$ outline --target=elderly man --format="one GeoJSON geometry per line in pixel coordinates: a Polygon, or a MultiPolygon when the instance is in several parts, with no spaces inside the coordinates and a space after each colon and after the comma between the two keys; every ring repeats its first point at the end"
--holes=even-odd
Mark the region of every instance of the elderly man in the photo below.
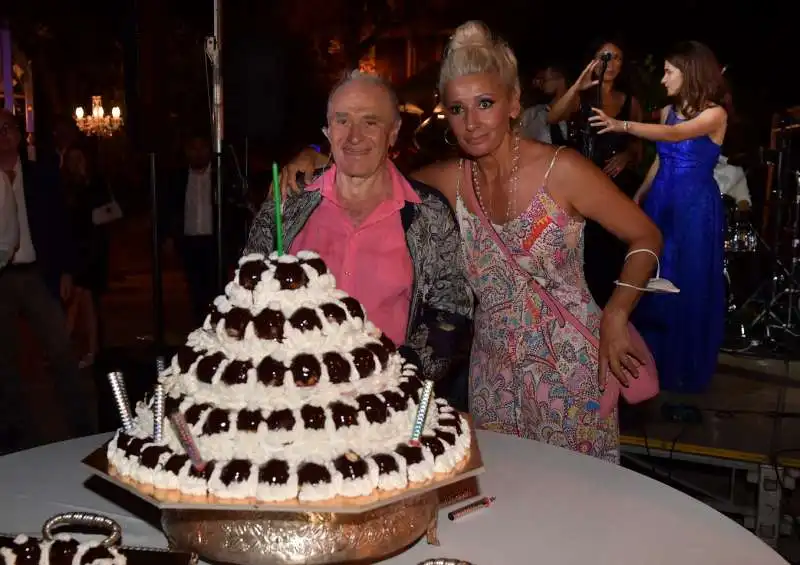
{"type": "MultiPolygon", "coordinates": [[[[427,378],[438,380],[447,375],[458,350],[469,337],[465,335],[472,312],[472,297],[462,264],[459,234],[452,209],[439,193],[402,175],[388,158],[389,150],[396,140],[400,127],[397,100],[391,88],[376,76],[352,72],[332,90],[328,103],[326,135],[330,141],[335,164],[303,190],[288,197],[284,205],[284,241],[291,253],[308,248],[320,254],[337,280],[340,288],[363,303],[370,319],[398,344],[408,360],[418,365],[427,378]]],[[[274,209],[266,203],[253,224],[246,252],[267,254],[274,250],[274,209]]]]}

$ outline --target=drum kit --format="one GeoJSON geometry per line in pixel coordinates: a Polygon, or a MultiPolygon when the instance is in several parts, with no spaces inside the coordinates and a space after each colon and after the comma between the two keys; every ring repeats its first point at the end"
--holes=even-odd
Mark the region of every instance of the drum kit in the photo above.
{"type": "Polygon", "coordinates": [[[724,271],[727,285],[727,313],[724,352],[793,360],[800,351],[800,169],[792,168],[789,145],[773,151],[764,160],[775,168],[775,181],[768,203],[769,210],[768,229],[771,233],[766,237],[755,228],[748,213],[738,209],[733,199],[723,195],[726,212],[726,226],[724,271]],[[759,280],[760,273],[767,274],[759,280]]]}

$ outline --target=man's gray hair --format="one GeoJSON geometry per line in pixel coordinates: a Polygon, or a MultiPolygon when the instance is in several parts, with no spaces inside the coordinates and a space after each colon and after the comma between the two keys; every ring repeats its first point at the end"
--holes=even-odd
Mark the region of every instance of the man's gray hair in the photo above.
{"type": "Polygon", "coordinates": [[[399,108],[399,103],[397,95],[391,84],[380,76],[375,74],[363,72],[357,69],[345,73],[341,79],[334,85],[330,92],[327,103],[327,115],[330,115],[332,101],[335,95],[340,89],[348,84],[358,81],[380,87],[385,90],[389,97],[394,111],[394,118],[398,120],[401,118],[399,108]]]}

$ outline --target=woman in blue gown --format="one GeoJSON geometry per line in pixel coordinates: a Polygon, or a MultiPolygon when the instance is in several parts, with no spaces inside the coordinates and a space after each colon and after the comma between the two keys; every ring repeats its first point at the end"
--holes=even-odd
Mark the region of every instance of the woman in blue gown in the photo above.
{"type": "Polygon", "coordinates": [[[648,294],[643,297],[636,311],[635,323],[655,356],[662,388],[679,392],[702,392],[707,388],[716,368],[718,352],[722,342],[725,306],[723,263],[724,247],[724,213],[719,188],[712,175],[727,128],[727,112],[723,106],[726,90],[720,67],[714,54],[703,44],[692,41],[679,44],[665,60],[663,83],[674,104],[662,109],[660,125],[615,120],[596,109],[592,122],[601,132],[623,132],[656,142],[658,154],[635,198],[663,233],[664,243],[661,259],[661,276],[673,282],[681,291],[677,294],[648,294]]]}

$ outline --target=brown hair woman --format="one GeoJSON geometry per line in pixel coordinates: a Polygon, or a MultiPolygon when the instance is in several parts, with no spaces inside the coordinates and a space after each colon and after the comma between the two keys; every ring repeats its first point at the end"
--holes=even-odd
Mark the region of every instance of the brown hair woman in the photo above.
{"type": "Polygon", "coordinates": [[[663,388],[683,392],[700,392],[707,388],[716,368],[718,352],[723,336],[724,298],[723,259],[723,205],[713,173],[727,129],[726,89],[720,66],[712,51],[702,43],[689,41],[677,45],[665,59],[662,83],[674,102],[661,110],[661,124],[649,124],[613,119],[598,108],[591,119],[601,134],[608,132],[623,132],[656,142],[658,154],[635,198],[662,232],[664,243],[661,259],[661,276],[670,280],[681,290],[679,294],[645,296],[637,309],[636,323],[654,354],[663,388]]]}

